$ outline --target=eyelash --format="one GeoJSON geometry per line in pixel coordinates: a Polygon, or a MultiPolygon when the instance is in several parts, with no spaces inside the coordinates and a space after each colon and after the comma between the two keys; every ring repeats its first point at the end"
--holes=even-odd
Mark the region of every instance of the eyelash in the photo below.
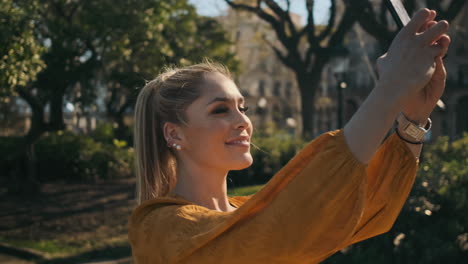
{"type": "MultiPolygon", "coordinates": [[[[214,114],[219,114],[227,112],[230,109],[223,107],[222,108],[218,108],[213,111],[214,114]]],[[[242,113],[246,113],[249,108],[249,107],[245,106],[247,107],[239,107],[239,109],[242,113]]]]}

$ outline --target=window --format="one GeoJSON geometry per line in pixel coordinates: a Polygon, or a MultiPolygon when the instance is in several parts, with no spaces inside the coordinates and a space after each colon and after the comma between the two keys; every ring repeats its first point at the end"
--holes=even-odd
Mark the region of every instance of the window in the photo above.
{"type": "Polygon", "coordinates": [[[291,98],[292,90],[291,92],[292,88],[292,84],[289,80],[287,83],[286,81],[285,90],[285,94],[287,99],[290,99],[291,98]]]}
{"type": "Polygon", "coordinates": [[[259,82],[258,91],[259,96],[265,96],[265,82],[264,80],[260,80],[259,82]]]}
{"type": "Polygon", "coordinates": [[[281,83],[280,81],[276,81],[274,82],[273,91],[273,95],[276,96],[280,96],[280,91],[281,83]]]}

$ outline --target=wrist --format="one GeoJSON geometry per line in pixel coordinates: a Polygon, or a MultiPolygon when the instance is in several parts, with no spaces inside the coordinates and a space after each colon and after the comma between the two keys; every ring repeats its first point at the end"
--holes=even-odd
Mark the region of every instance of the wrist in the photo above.
{"type": "Polygon", "coordinates": [[[402,112],[408,120],[416,124],[418,124],[422,127],[424,127],[426,126],[428,122],[428,118],[430,117],[430,114],[416,114],[409,112],[404,111],[402,112]]]}
{"type": "Polygon", "coordinates": [[[402,112],[402,110],[406,104],[403,97],[398,95],[397,93],[392,93],[392,86],[384,82],[377,82],[376,86],[372,92],[374,93],[374,97],[378,98],[380,104],[390,110],[392,114],[396,115],[401,112],[402,112]]]}

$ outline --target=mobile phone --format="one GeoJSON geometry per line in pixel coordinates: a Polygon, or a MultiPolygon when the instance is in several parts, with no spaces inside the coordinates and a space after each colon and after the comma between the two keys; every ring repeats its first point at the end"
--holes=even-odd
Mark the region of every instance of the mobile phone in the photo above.
{"type": "Polygon", "coordinates": [[[399,29],[401,30],[411,19],[402,2],[402,0],[385,0],[385,2],[391,14],[399,29]]]}

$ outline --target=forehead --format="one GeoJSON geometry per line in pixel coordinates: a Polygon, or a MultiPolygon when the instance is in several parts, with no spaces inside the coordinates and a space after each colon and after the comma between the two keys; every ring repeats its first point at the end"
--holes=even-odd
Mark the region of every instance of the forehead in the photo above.
{"type": "Polygon", "coordinates": [[[238,99],[242,97],[241,93],[235,83],[230,79],[219,73],[210,73],[205,76],[205,80],[202,86],[202,97],[205,97],[205,99],[209,100],[209,98],[222,97],[226,97],[230,99],[238,99]]]}

